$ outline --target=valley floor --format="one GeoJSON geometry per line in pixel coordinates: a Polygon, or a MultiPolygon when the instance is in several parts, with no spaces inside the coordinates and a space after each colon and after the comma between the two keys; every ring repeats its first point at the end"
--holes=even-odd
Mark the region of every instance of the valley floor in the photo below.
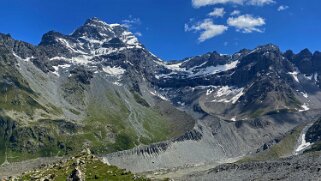
{"type": "Polygon", "coordinates": [[[37,168],[43,165],[47,165],[52,163],[57,162],[63,159],[63,157],[43,157],[45,158],[40,158],[18,162],[10,163],[1,165],[0,168],[0,181],[2,176],[3,177],[16,176],[28,171],[33,170],[31,169],[37,168]]]}
{"type": "MultiPolygon", "coordinates": [[[[292,156],[287,158],[264,161],[237,162],[238,158],[229,160],[225,163],[211,163],[204,165],[197,165],[189,167],[184,167],[168,170],[145,173],[143,174],[152,180],[165,180],[170,177],[173,180],[189,180],[196,181],[200,180],[205,181],[220,180],[218,181],[231,180],[289,180],[293,181],[298,180],[320,180],[321,176],[321,152],[313,152],[304,154],[292,156]]],[[[40,158],[32,160],[4,165],[0,166],[0,175],[3,177],[20,175],[24,172],[28,172],[30,170],[57,162],[64,159],[60,157],[53,158],[40,158]]]]}
{"type": "Polygon", "coordinates": [[[222,164],[231,163],[238,161],[241,158],[232,158],[227,160],[224,163],[214,162],[203,164],[199,164],[192,166],[175,168],[171,169],[164,170],[160,170],[156,171],[143,173],[145,175],[149,178],[157,180],[161,180],[169,178],[175,180],[179,180],[182,178],[183,178],[188,175],[200,173],[211,169],[216,167],[222,164]]]}
{"type": "Polygon", "coordinates": [[[315,152],[313,153],[305,154],[282,159],[268,161],[262,162],[254,162],[226,164],[221,165],[209,170],[191,174],[183,177],[178,180],[201,180],[205,181],[210,180],[217,180],[221,181],[228,180],[287,180],[291,181],[302,180],[321,180],[321,152],[315,152]]]}

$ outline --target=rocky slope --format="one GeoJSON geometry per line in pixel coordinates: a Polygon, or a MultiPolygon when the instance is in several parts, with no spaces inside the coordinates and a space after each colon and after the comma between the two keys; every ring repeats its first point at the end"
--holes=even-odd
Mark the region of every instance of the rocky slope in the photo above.
{"type": "Polygon", "coordinates": [[[109,25],[93,17],[69,36],[54,32],[50,32],[44,35],[40,44],[36,46],[12,39],[9,35],[0,34],[0,70],[1,97],[0,124],[0,162],[9,162],[42,156],[50,156],[70,154],[78,152],[85,146],[89,146],[95,153],[105,153],[128,149],[141,144],[147,144],[169,139],[183,134],[194,127],[194,119],[186,113],[175,108],[153,89],[147,77],[160,67],[157,63],[158,59],[146,50],[130,32],[118,24],[109,25]]]}
{"type": "MultiPolygon", "coordinates": [[[[77,153],[84,147],[89,147],[94,153],[99,155],[107,162],[137,172],[169,170],[181,167],[191,167],[202,164],[218,164],[250,155],[286,138],[293,129],[310,124],[319,119],[321,106],[320,71],[321,57],[319,52],[312,53],[307,49],[296,54],[291,51],[281,52],[277,46],[270,44],[260,46],[252,50],[244,49],[232,55],[223,55],[215,52],[171,62],[162,61],[146,49],[130,31],[118,24],[108,24],[96,18],[92,18],[68,36],[51,30],[44,35],[38,46],[15,40],[8,35],[0,34],[0,164],[43,156],[59,156],[77,153]]],[[[318,135],[308,131],[307,135],[318,135]]],[[[306,140],[304,136],[296,139],[306,140]]]]}
{"type": "Polygon", "coordinates": [[[252,162],[237,164],[225,164],[209,170],[205,172],[188,175],[180,180],[202,180],[207,181],[220,180],[290,180],[288,181],[297,180],[319,180],[321,173],[321,166],[320,153],[318,153],[296,156],[278,160],[271,160],[263,162],[252,162]]]}
{"type": "MultiPolygon", "coordinates": [[[[111,154],[104,156],[110,163],[138,172],[161,170],[169,170],[179,167],[189,167],[201,164],[223,163],[230,159],[236,159],[252,153],[261,147],[283,137],[297,126],[316,121],[320,115],[320,93],[318,73],[314,73],[313,79],[310,74],[301,74],[299,68],[294,64],[274,45],[265,45],[252,50],[243,50],[231,56],[221,55],[215,52],[166,65],[171,72],[156,76],[156,89],[171,100],[173,104],[188,112],[197,119],[193,132],[197,133],[197,140],[193,135],[189,138],[185,136],[158,144],[146,147],[139,147],[131,150],[111,154]]],[[[299,52],[295,57],[300,57],[303,52],[299,52]]],[[[288,150],[291,154],[294,150],[288,150]]]]}

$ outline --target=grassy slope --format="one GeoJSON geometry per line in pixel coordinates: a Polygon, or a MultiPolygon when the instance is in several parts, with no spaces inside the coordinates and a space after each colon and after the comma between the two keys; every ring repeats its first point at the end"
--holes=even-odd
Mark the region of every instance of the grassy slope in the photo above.
{"type": "Polygon", "coordinates": [[[76,168],[81,171],[83,180],[94,180],[125,181],[129,181],[134,180],[143,181],[148,179],[133,174],[125,170],[112,166],[107,165],[102,162],[94,156],[86,153],[70,158],[67,160],[57,163],[32,171],[26,173],[20,176],[21,180],[32,180],[44,178],[50,178],[55,181],[63,181],[71,175],[72,171],[76,168]]]}
{"type": "MultiPolygon", "coordinates": [[[[43,105],[37,101],[39,95],[31,90],[28,84],[23,78],[13,65],[2,65],[4,58],[0,57],[1,62],[0,71],[0,118],[6,116],[5,111],[12,110],[19,114],[25,114],[30,117],[26,120],[18,120],[14,119],[10,121],[15,123],[15,128],[9,128],[14,130],[7,135],[6,130],[0,128],[0,165],[5,159],[6,151],[9,162],[18,161],[43,156],[51,156],[69,154],[73,154],[82,150],[84,146],[89,146],[96,153],[108,153],[120,150],[130,149],[140,144],[148,144],[165,140],[183,134],[187,129],[192,128],[192,124],[183,128],[175,129],[179,124],[162,111],[152,107],[137,93],[129,93],[132,95],[126,95],[136,117],[144,131],[144,134],[137,134],[135,130],[129,123],[128,118],[131,113],[127,104],[117,91],[113,89],[106,90],[105,96],[108,104],[99,104],[100,100],[90,101],[85,110],[88,116],[85,120],[72,123],[76,128],[71,131],[66,128],[62,128],[56,120],[51,120],[50,115],[62,115],[62,110],[51,105],[43,105]],[[47,120],[32,122],[36,110],[42,110],[42,118],[47,120]],[[15,143],[8,141],[13,134],[18,139],[15,143]],[[59,143],[63,143],[63,147],[59,148],[59,143]]],[[[63,96],[69,103],[81,106],[86,104],[84,99],[85,95],[86,87],[82,86],[79,88],[75,87],[75,82],[69,80],[65,87],[67,92],[63,96]]],[[[76,110],[71,110],[75,115],[80,113],[76,110]]],[[[15,59],[12,57],[5,57],[7,59],[15,59]]]]}
{"type": "Polygon", "coordinates": [[[290,156],[294,150],[298,139],[299,139],[300,135],[301,132],[304,126],[299,126],[287,133],[285,137],[278,143],[274,145],[269,149],[264,151],[244,158],[237,162],[239,162],[258,161],[262,161],[280,158],[283,157],[290,156]]]}
{"type": "MultiPolygon", "coordinates": [[[[11,130],[8,130],[7,124],[13,123],[13,120],[9,120],[6,115],[6,111],[14,111],[16,115],[22,114],[29,118],[25,121],[27,122],[33,119],[33,116],[36,110],[42,110],[44,117],[51,113],[56,114],[58,109],[50,105],[45,107],[38,103],[36,99],[38,95],[30,89],[28,84],[23,79],[19,73],[12,66],[2,65],[0,67],[0,118],[2,123],[0,133],[0,164],[5,160],[5,155],[7,150],[8,160],[11,161],[15,161],[26,158],[32,158],[44,155],[43,153],[36,154],[24,152],[15,151],[10,148],[9,143],[10,135],[7,134],[11,132],[11,130]]],[[[15,124],[20,126],[22,124],[15,124]]],[[[26,140],[28,138],[21,138],[26,140]]],[[[18,140],[22,142],[25,140],[18,140]]]]}
{"type": "MultiPolygon", "coordinates": [[[[48,118],[52,115],[58,115],[62,113],[61,109],[57,108],[52,105],[43,105],[37,101],[39,95],[31,89],[28,83],[22,76],[17,69],[14,56],[5,48],[1,47],[0,50],[0,164],[5,160],[5,156],[7,151],[8,162],[24,160],[26,158],[34,158],[40,156],[50,156],[52,152],[57,152],[57,148],[51,151],[52,145],[48,143],[48,147],[33,153],[10,148],[17,147],[8,141],[10,140],[12,135],[16,136],[17,140],[13,144],[20,144],[24,145],[27,141],[33,142],[38,141],[35,134],[39,128],[37,124],[33,124],[31,120],[38,119],[34,117],[36,110],[40,110],[41,114],[39,117],[48,118]],[[14,118],[18,118],[17,120],[13,120],[8,117],[8,112],[11,111],[10,115],[14,118]],[[28,136],[32,136],[29,139],[28,136]],[[18,133],[20,137],[17,136],[18,133]]],[[[42,140],[46,143],[49,140],[42,140]]]]}
{"type": "MultiPolygon", "coordinates": [[[[82,150],[84,146],[88,146],[96,153],[108,153],[116,151],[129,149],[140,144],[148,144],[165,140],[183,134],[184,129],[175,130],[171,120],[169,120],[167,115],[154,108],[144,106],[136,102],[129,102],[133,106],[134,104],[134,111],[144,130],[144,136],[137,134],[131,125],[129,124],[128,119],[130,113],[128,105],[121,98],[116,91],[108,91],[105,96],[109,101],[108,107],[102,106],[96,102],[90,102],[87,111],[88,117],[83,121],[76,124],[61,120],[39,120],[36,124],[30,123],[28,127],[21,126],[17,122],[18,130],[12,134],[18,137],[18,141],[14,144],[24,145],[28,142],[33,143],[28,147],[24,146],[18,149],[8,146],[7,153],[9,162],[19,161],[27,159],[39,157],[40,156],[71,155],[82,150]],[[58,143],[63,143],[63,147],[59,148],[58,143]],[[65,123],[61,127],[61,122],[65,123]],[[39,142],[41,142],[39,147],[39,142]]],[[[9,137],[2,138],[0,149],[0,164],[5,160],[5,143],[8,143],[9,137]]],[[[39,107],[30,107],[30,109],[36,109],[39,107]]]]}
{"type": "MultiPolygon", "coordinates": [[[[130,109],[128,105],[120,96],[116,91],[111,90],[106,92],[106,97],[113,106],[107,107],[102,106],[95,102],[90,103],[87,111],[89,116],[85,119],[87,132],[95,133],[100,132],[102,136],[95,143],[96,150],[100,152],[108,152],[129,149],[141,143],[146,144],[165,140],[170,138],[173,136],[169,129],[168,122],[165,117],[151,107],[141,105],[141,102],[130,102],[133,110],[132,114],[134,114],[140,122],[144,129],[144,136],[137,134],[127,119],[130,117],[130,109]],[[115,138],[112,142],[107,136],[108,132],[114,134],[115,138]],[[108,150],[104,150],[104,148],[108,148],[108,150]],[[99,141],[104,140],[106,141],[99,141]]],[[[137,100],[137,94],[134,100],[137,100]]]]}

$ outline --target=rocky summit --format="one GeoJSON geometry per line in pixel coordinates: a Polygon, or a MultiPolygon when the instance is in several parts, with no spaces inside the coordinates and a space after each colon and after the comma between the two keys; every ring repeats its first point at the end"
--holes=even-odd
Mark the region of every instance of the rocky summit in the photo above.
{"type": "MultiPolygon", "coordinates": [[[[298,162],[312,154],[318,154],[321,149],[320,129],[321,91],[321,53],[317,51],[313,53],[306,49],[296,54],[290,50],[283,52],[276,45],[270,44],[259,46],[252,50],[243,49],[231,55],[221,54],[215,51],[206,54],[173,61],[163,61],[153,54],[125,27],[119,24],[109,24],[96,18],[91,18],[69,35],[53,31],[44,34],[39,45],[34,45],[13,39],[9,34],[0,34],[0,165],[0,175],[35,180],[42,178],[49,180],[69,179],[75,180],[111,178],[111,180],[146,179],[135,175],[139,173],[154,179],[181,179],[210,180],[215,177],[223,178],[227,175],[236,174],[245,179],[252,179],[251,172],[259,179],[276,178],[273,172],[282,172],[285,178],[290,178],[284,170],[295,170],[294,162],[298,162]],[[26,165],[32,170],[38,168],[38,164],[30,164],[32,159],[51,159],[41,170],[31,171],[23,169],[12,169],[15,164],[26,165]],[[90,149],[93,155],[80,157],[71,160],[55,162],[78,154],[85,148],[90,149]],[[117,167],[133,172],[119,171],[117,167]],[[238,161],[233,165],[221,165],[238,161]],[[262,177],[263,171],[269,175],[262,177]]],[[[303,161],[305,175],[309,173],[308,162],[303,161]]],[[[321,173],[313,168],[313,175],[309,178],[317,178],[321,173]]],[[[317,167],[320,160],[315,158],[317,167]]]]}

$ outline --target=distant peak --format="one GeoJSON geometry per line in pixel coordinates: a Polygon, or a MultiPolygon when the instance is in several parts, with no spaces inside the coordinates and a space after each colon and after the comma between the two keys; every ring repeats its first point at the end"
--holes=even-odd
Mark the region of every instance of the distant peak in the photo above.
{"type": "Polygon", "coordinates": [[[92,18],[86,20],[85,25],[97,25],[95,26],[100,25],[104,25],[104,26],[108,25],[106,22],[96,17],[92,17],[92,18]]]}
{"type": "MultiPolygon", "coordinates": [[[[80,42],[82,43],[88,43],[98,45],[104,44],[104,47],[113,46],[109,44],[117,44],[117,46],[126,46],[130,48],[143,48],[136,36],[132,33],[126,28],[119,24],[108,24],[96,17],[92,17],[94,18],[87,19],[85,23],[74,31],[74,32],[69,35],[64,35],[60,33],[52,31],[49,32],[44,35],[40,44],[41,45],[51,45],[57,43],[62,43],[57,40],[61,39],[65,39],[67,41],[71,41],[71,44],[76,44],[80,42]],[[114,43],[118,40],[117,39],[123,43],[114,43]]],[[[78,45],[81,46],[83,45],[78,45]]]]}
{"type": "Polygon", "coordinates": [[[302,50],[299,54],[312,55],[311,51],[307,48],[306,48],[302,50]]]}
{"type": "Polygon", "coordinates": [[[50,31],[46,33],[42,36],[42,37],[41,41],[39,45],[50,45],[55,43],[57,38],[62,37],[64,37],[64,35],[58,32],[54,31],[50,31]]]}
{"type": "Polygon", "coordinates": [[[297,54],[296,54],[295,58],[296,56],[296,60],[299,60],[307,58],[308,59],[312,58],[313,54],[312,53],[309,49],[306,48],[304,49],[297,54]]]}
{"type": "Polygon", "coordinates": [[[209,54],[220,55],[220,53],[216,51],[214,51],[209,54]]]}
{"type": "Polygon", "coordinates": [[[292,60],[295,55],[293,51],[291,50],[286,50],[284,54],[282,55],[285,56],[287,59],[292,60]]]}
{"type": "Polygon", "coordinates": [[[257,49],[271,50],[275,50],[279,51],[279,47],[277,45],[271,44],[266,44],[264,45],[258,46],[257,49]]]}
{"type": "Polygon", "coordinates": [[[0,36],[3,37],[12,38],[10,34],[8,34],[0,33],[0,36]]]}
{"type": "Polygon", "coordinates": [[[87,22],[104,22],[104,21],[96,17],[92,17],[92,18],[87,19],[87,22]]]}
{"type": "Polygon", "coordinates": [[[94,17],[90,18],[90,20],[95,21],[102,21],[97,17],[94,17]]]}
{"type": "Polygon", "coordinates": [[[266,53],[270,52],[279,53],[281,54],[281,52],[278,46],[273,44],[267,44],[259,46],[250,52],[250,54],[255,52],[258,53],[266,53]]]}
{"type": "Polygon", "coordinates": [[[313,55],[316,56],[318,55],[319,57],[321,54],[321,52],[319,51],[315,51],[313,55]]]}

